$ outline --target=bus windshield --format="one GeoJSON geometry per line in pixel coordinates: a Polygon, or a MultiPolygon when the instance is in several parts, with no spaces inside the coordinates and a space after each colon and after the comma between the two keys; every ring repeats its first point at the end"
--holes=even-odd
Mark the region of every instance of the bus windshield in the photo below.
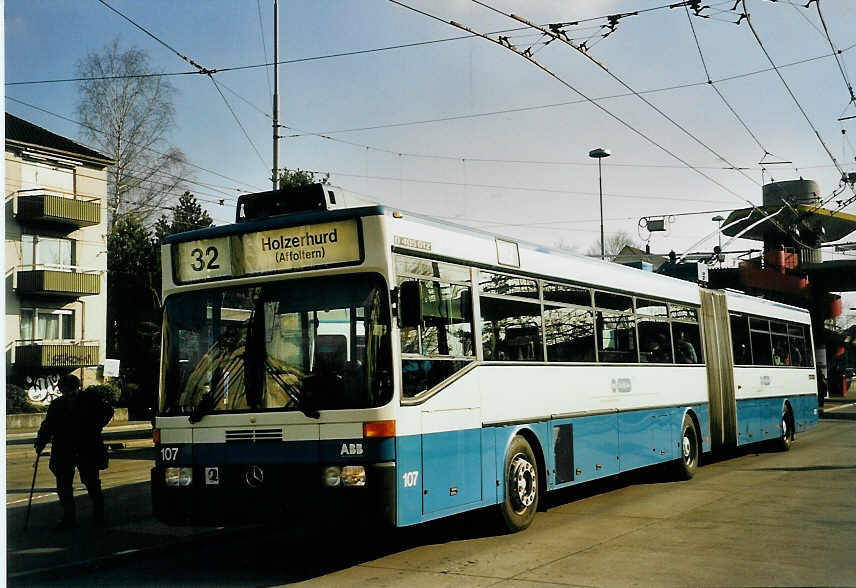
{"type": "Polygon", "coordinates": [[[389,309],[383,280],[377,275],[363,274],[273,282],[245,287],[215,288],[172,295],[165,301],[164,380],[159,409],[161,415],[190,414],[192,422],[209,413],[272,410],[300,410],[315,417],[319,409],[374,408],[387,403],[392,395],[389,309]]]}

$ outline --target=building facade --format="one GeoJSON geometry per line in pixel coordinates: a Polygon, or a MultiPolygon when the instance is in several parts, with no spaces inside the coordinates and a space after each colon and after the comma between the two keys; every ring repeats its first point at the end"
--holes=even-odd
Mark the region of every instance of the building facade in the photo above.
{"type": "Polygon", "coordinates": [[[104,210],[106,194],[106,169],[113,163],[100,153],[24,120],[6,113],[5,161],[6,357],[7,382],[23,387],[34,404],[45,404],[57,395],[57,381],[62,374],[73,373],[86,385],[102,382],[106,349],[107,225],[104,210]]]}

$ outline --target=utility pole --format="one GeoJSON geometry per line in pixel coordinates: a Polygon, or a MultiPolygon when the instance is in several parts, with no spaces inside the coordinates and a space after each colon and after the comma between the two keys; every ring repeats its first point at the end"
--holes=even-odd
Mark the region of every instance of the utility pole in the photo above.
{"type": "Polygon", "coordinates": [[[274,14],[273,37],[274,42],[273,53],[274,66],[273,85],[273,123],[272,121],[273,131],[272,178],[273,191],[278,188],[279,170],[279,151],[278,147],[279,131],[279,104],[278,81],[279,42],[278,31],[278,0],[274,0],[274,14]]]}

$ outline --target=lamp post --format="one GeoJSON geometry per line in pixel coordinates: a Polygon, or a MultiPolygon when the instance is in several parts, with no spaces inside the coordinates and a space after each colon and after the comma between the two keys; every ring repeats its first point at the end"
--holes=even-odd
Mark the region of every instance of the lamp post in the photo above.
{"type": "Polygon", "coordinates": [[[597,159],[598,163],[599,187],[600,215],[600,229],[601,251],[601,260],[605,260],[605,246],[604,233],[603,210],[602,170],[601,165],[601,161],[602,159],[611,155],[611,150],[604,148],[597,148],[589,151],[589,157],[597,159]]]}
{"type": "Polygon", "coordinates": [[[711,220],[718,223],[718,241],[717,260],[721,268],[722,264],[722,260],[721,257],[722,253],[721,246],[722,245],[721,240],[722,234],[721,230],[722,222],[726,219],[720,215],[718,215],[711,218],[711,220]]]}

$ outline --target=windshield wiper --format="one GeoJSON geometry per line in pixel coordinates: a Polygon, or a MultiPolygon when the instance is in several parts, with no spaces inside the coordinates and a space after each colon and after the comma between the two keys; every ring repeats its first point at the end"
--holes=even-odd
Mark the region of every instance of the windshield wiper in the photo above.
{"type": "Polygon", "coordinates": [[[295,404],[296,408],[309,418],[320,419],[320,414],[318,410],[307,405],[307,395],[305,385],[299,394],[295,387],[287,382],[281,377],[279,372],[275,371],[274,367],[269,361],[265,361],[264,367],[266,371],[280,387],[292,400],[295,404]]]}

